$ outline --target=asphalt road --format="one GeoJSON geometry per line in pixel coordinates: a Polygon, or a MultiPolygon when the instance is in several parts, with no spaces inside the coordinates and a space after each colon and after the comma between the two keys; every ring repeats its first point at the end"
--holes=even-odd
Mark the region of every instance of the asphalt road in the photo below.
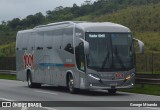
{"type": "MultiPolygon", "coordinates": [[[[32,89],[27,87],[27,83],[25,82],[18,81],[4,80],[0,80],[0,101],[121,101],[160,101],[160,96],[145,95],[141,94],[137,94],[121,92],[116,92],[118,93],[114,95],[110,95],[106,92],[108,91],[91,91],[85,92],[87,91],[81,91],[77,94],[72,94],[68,93],[67,89],[58,87],[49,86],[45,85],[40,88],[32,88],[32,89]]],[[[160,110],[160,108],[148,107],[130,107],[132,108],[126,107],[55,107],[51,108],[49,107],[47,108],[0,108],[0,110],[160,110]]]]}

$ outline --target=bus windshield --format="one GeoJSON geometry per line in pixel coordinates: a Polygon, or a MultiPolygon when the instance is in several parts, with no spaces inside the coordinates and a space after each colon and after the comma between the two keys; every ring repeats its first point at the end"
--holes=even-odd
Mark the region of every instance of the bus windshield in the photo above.
{"type": "Polygon", "coordinates": [[[94,69],[98,71],[125,71],[134,68],[134,53],[133,42],[131,33],[108,33],[90,32],[92,33],[87,32],[86,35],[86,41],[88,41],[90,46],[90,52],[87,56],[87,64],[88,68],[90,68],[94,69]]]}

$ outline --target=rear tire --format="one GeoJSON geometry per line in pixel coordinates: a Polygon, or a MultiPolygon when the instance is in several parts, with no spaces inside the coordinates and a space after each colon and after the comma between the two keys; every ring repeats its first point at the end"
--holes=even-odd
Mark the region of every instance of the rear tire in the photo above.
{"type": "Polygon", "coordinates": [[[27,75],[27,79],[28,87],[31,88],[37,88],[41,87],[41,84],[37,83],[33,83],[32,81],[32,77],[30,71],[27,75]]]}
{"type": "Polygon", "coordinates": [[[112,95],[112,94],[116,94],[117,89],[110,89],[109,88],[108,93],[112,95]]]}
{"type": "Polygon", "coordinates": [[[74,80],[72,75],[70,73],[68,81],[68,86],[69,92],[73,94],[77,92],[76,88],[74,86],[74,80]]]}

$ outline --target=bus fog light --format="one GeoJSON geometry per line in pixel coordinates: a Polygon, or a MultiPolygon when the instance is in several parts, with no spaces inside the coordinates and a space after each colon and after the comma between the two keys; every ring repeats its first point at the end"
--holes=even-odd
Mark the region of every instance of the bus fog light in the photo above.
{"type": "Polygon", "coordinates": [[[93,86],[91,83],[90,86],[93,86]]]}

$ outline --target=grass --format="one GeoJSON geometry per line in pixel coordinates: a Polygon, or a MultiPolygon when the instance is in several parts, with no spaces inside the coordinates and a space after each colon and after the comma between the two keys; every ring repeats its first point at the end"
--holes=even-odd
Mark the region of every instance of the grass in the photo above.
{"type": "Polygon", "coordinates": [[[0,74],[0,79],[5,79],[12,80],[16,80],[16,75],[6,74],[0,74]]]}
{"type": "Polygon", "coordinates": [[[144,84],[146,85],[138,84],[137,84],[133,87],[135,88],[129,89],[121,89],[120,91],[132,93],[148,94],[149,95],[156,95],[160,96],[160,85],[152,85],[144,84]]]}
{"type": "Polygon", "coordinates": [[[2,45],[0,45],[0,57],[13,56],[15,56],[15,47],[16,43],[14,42],[11,43],[2,45]]]}
{"type": "Polygon", "coordinates": [[[154,71],[153,73],[151,72],[137,72],[137,74],[154,74],[152,75],[156,74],[160,74],[160,71],[154,71]]]}
{"type": "Polygon", "coordinates": [[[149,51],[156,53],[156,52],[160,52],[160,45],[159,41],[160,43],[159,35],[160,37],[160,32],[134,32],[134,37],[135,37],[143,41],[145,45],[145,50],[146,54],[148,50],[149,51]]]}

